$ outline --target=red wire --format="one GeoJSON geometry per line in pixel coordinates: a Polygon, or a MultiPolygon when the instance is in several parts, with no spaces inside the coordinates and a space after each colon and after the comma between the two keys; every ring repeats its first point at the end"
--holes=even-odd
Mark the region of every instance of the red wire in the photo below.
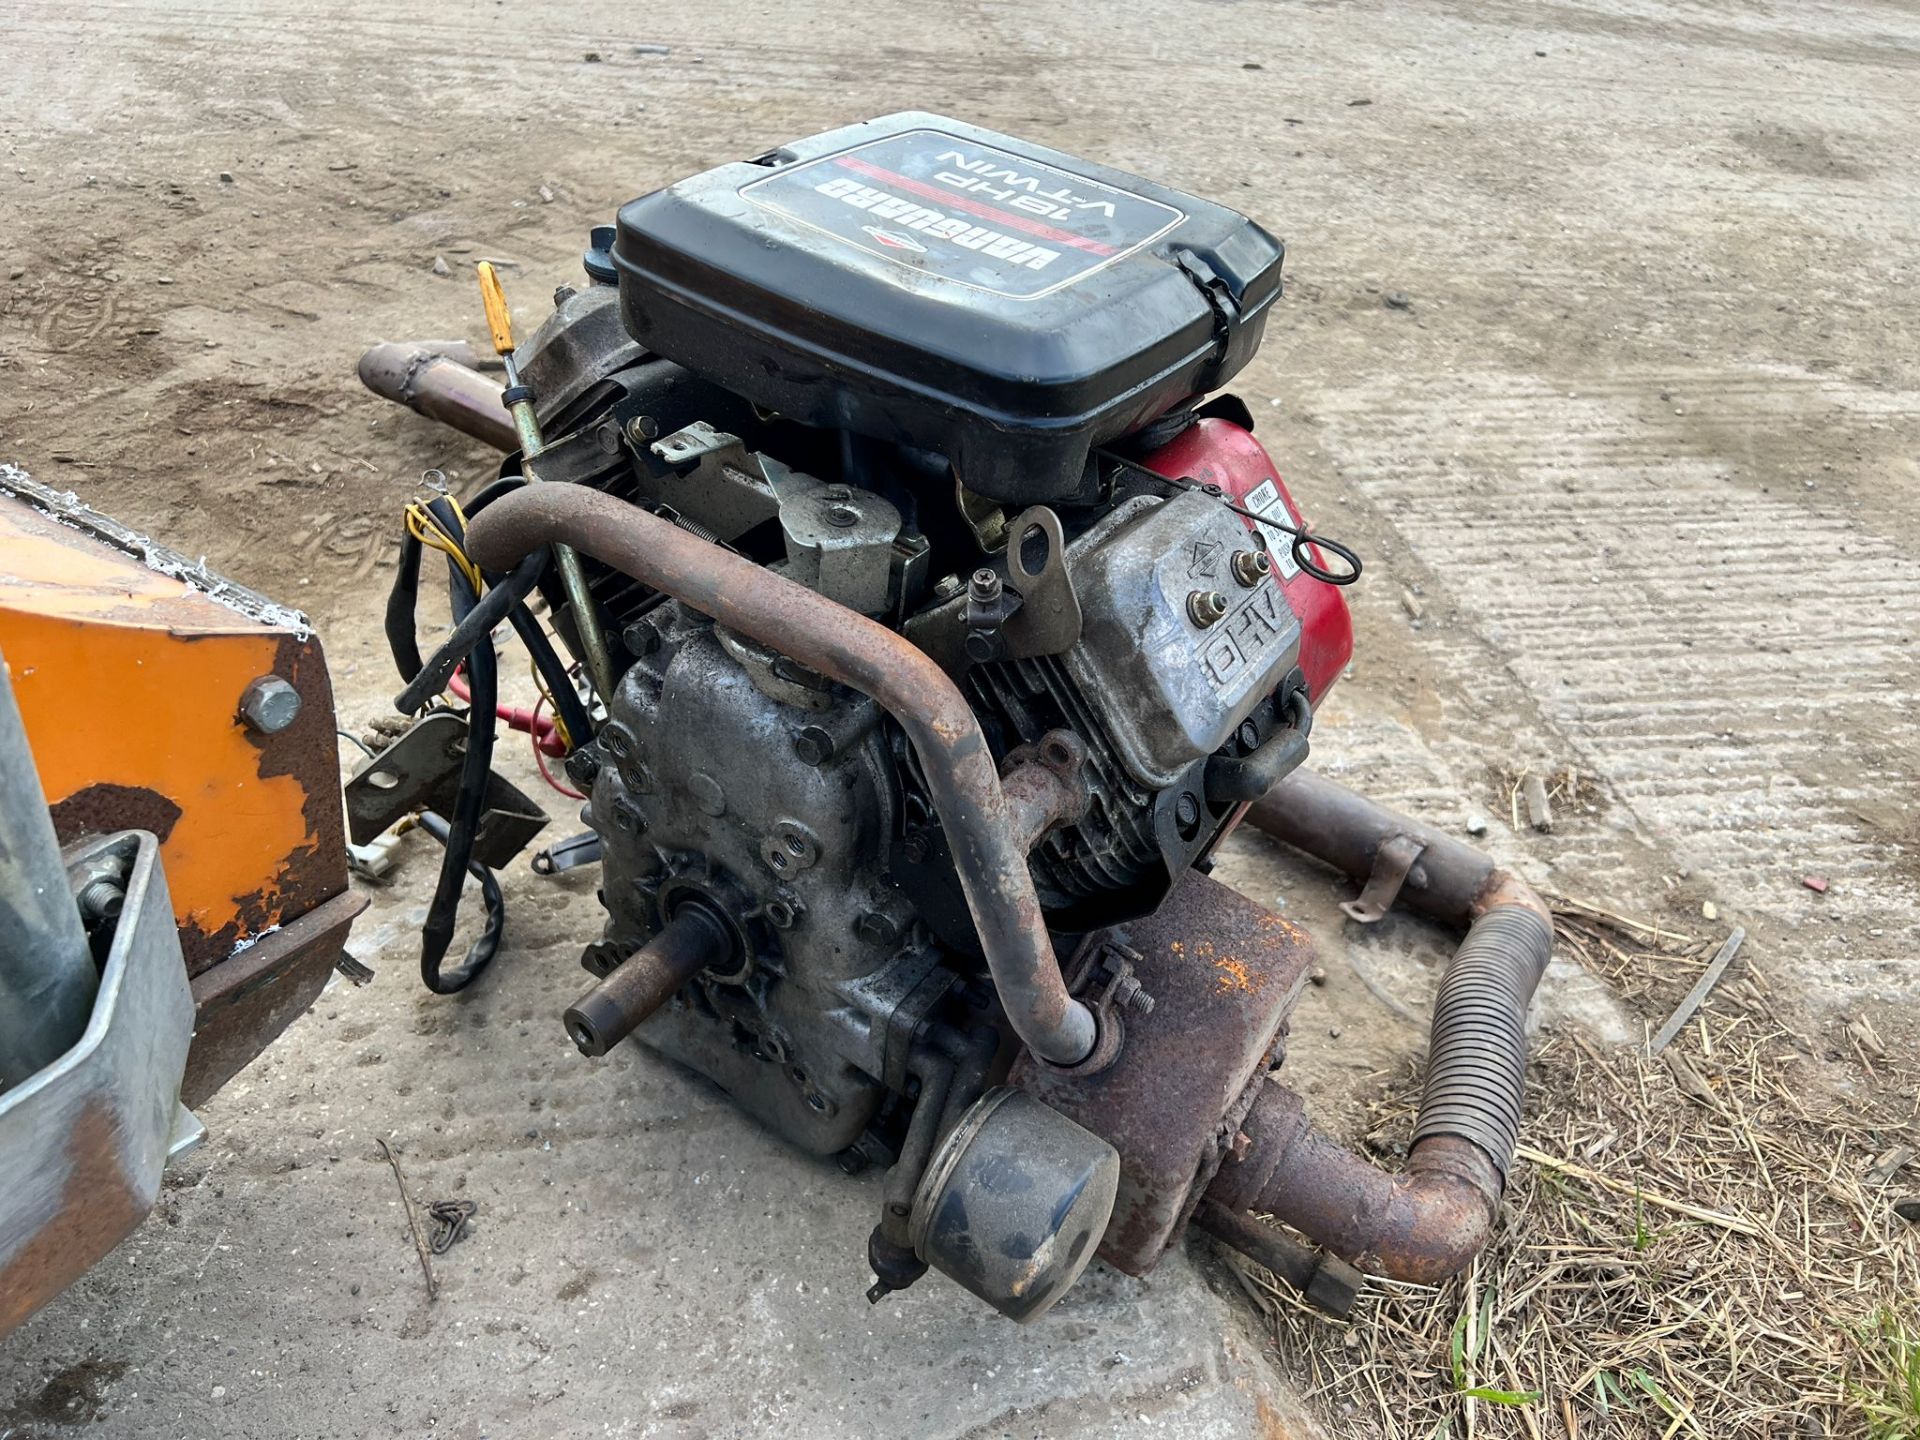
{"type": "MultiPolygon", "coordinates": [[[[536,749],[550,756],[565,756],[568,747],[560,738],[556,722],[551,719],[541,720],[538,715],[542,705],[538,704],[531,711],[502,703],[496,705],[496,715],[512,729],[533,735],[536,749]]],[[[471,696],[460,669],[456,670],[449,680],[449,689],[459,700],[470,701],[471,696]]]]}
{"type": "MultiPolygon", "coordinates": [[[[561,756],[567,753],[567,746],[560,738],[556,722],[552,719],[543,719],[540,712],[549,701],[544,691],[531,710],[500,704],[496,706],[496,715],[512,729],[528,733],[530,737],[536,766],[543,780],[552,788],[568,798],[585,800],[586,796],[562,783],[553,776],[546,763],[547,755],[561,756]]],[[[458,699],[471,701],[471,694],[458,667],[449,679],[449,688],[458,699]]]]}
{"type": "MultiPolygon", "coordinates": [[[[557,781],[547,767],[546,760],[538,731],[533,729],[533,753],[538,771],[548,785],[566,797],[584,800],[587,796],[557,781]]],[[[543,693],[534,705],[530,716],[535,727],[540,723],[540,711],[547,702],[547,696],[543,693]]],[[[552,721],[547,721],[549,732],[552,732],[552,721]]]]}

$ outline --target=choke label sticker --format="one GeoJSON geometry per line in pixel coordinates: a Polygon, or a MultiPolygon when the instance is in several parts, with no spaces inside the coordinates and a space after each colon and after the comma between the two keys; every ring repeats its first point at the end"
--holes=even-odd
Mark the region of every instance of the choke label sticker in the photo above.
{"type": "Polygon", "coordinates": [[[786,168],[739,187],[742,199],[909,270],[1012,300],[1035,299],[1086,278],[1153,243],[1187,217],[1173,206],[974,141],[929,129],[894,135],[786,168]]]}
{"type": "MultiPolygon", "coordinates": [[[[1253,489],[1239,502],[1242,508],[1261,518],[1270,518],[1289,525],[1293,523],[1274,480],[1269,477],[1253,489]]],[[[1290,580],[1301,572],[1292,550],[1293,534],[1257,524],[1277,573],[1284,580],[1290,580]]]]}

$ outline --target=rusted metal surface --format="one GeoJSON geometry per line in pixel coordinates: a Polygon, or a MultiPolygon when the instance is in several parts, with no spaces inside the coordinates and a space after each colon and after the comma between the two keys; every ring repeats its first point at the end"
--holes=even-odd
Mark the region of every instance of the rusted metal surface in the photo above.
{"type": "Polygon", "coordinates": [[[194,1036],[181,1089],[182,1103],[192,1107],[209,1098],[311,1006],[326,984],[341,953],[352,921],[368,905],[365,897],[349,892],[334,896],[193,978],[191,989],[196,1012],[194,1036]]]}
{"type": "Polygon", "coordinates": [[[1463,928],[1487,909],[1500,904],[1520,905],[1551,921],[1546,905],[1517,875],[1501,868],[1483,852],[1418,821],[1373,802],[1349,788],[1309,771],[1296,771],[1247,809],[1245,822],[1365,883],[1373,873],[1382,848],[1400,836],[1420,848],[1396,894],[1398,901],[1445,924],[1463,928]]]}
{"type": "Polygon", "coordinates": [[[1386,1173],[1312,1128],[1297,1094],[1270,1080],[1241,1128],[1251,1142],[1240,1159],[1228,1158],[1211,1185],[1207,1197],[1231,1209],[1269,1214],[1367,1271],[1414,1283],[1435,1284],[1460,1270],[1485,1246],[1498,1213],[1503,1178],[1477,1145],[1446,1135],[1416,1144],[1402,1174],[1386,1173]]]}
{"type": "Polygon", "coordinates": [[[503,384],[473,369],[445,342],[408,342],[382,342],[365,351],[358,365],[359,378],[370,391],[504,452],[518,448],[519,442],[513,423],[502,402],[503,384]]]}
{"type": "Polygon", "coordinates": [[[1023,746],[1008,757],[1010,762],[1001,782],[1012,816],[1015,845],[1028,852],[1054,827],[1078,820],[1088,809],[1090,794],[1080,775],[1086,759],[1085,743],[1071,731],[1051,731],[1035,746],[1023,746]]]}
{"type": "Polygon", "coordinates": [[[1425,848],[1407,835],[1395,835],[1386,840],[1378,850],[1373,868],[1357,898],[1341,903],[1340,909],[1349,918],[1360,924],[1374,924],[1383,919],[1394,904],[1413,866],[1425,848]]]}
{"type": "Polygon", "coordinates": [[[1102,1259],[1129,1274],[1144,1274],[1153,1267],[1204,1191],[1275,1057],[1285,1021],[1313,965],[1313,948],[1305,932],[1197,871],[1188,874],[1156,915],[1091,940],[1077,968],[1091,972],[1116,943],[1127,947],[1133,975],[1153,1003],[1149,1014],[1130,1006],[1122,1014],[1126,1037],[1111,1065],[1093,1075],[1074,1074],[1022,1056],[1010,1080],[1115,1146],[1121,1157],[1121,1180],[1111,1223],[1099,1252],[1102,1259]]]}
{"type": "MultiPolygon", "coordinates": [[[[1479,851],[1316,775],[1295,773],[1248,810],[1255,826],[1360,880],[1404,874],[1396,898],[1433,917],[1469,931],[1443,974],[1432,1021],[1426,1080],[1408,1162],[1402,1174],[1389,1175],[1311,1128],[1298,1097],[1276,1083],[1268,1087],[1243,1127],[1248,1142],[1215,1181],[1209,1197],[1230,1207],[1271,1213],[1347,1259],[1397,1279],[1433,1284],[1464,1267],[1490,1236],[1517,1138],[1526,1056],[1525,1011],[1551,953],[1551,913],[1530,886],[1479,851]]],[[[1391,903],[1382,888],[1360,919],[1391,903]]]]}
{"type": "Polygon", "coordinates": [[[585,1056],[604,1056],[698,974],[711,967],[726,969],[733,947],[728,923],[697,903],[684,905],[645,946],[626,958],[563,1014],[569,1036],[585,1056]]]}
{"type": "Polygon", "coordinates": [[[1364,1285],[1366,1276],[1338,1257],[1319,1252],[1246,1213],[1229,1209],[1210,1198],[1203,1199],[1194,1214],[1192,1223],[1288,1282],[1319,1308],[1339,1318],[1348,1318],[1364,1285]]]}
{"type": "Polygon", "coordinates": [[[0,1093],[0,1338],[97,1262],[136,1226],[155,1201],[179,1110],[177,1098],[194,1017],[157,843],[152,835],[128,832],[69,848],[65,860],[75,870],[109,859],[125,869],[124,906],[116,920],[89,1021],[77,1042],[30,1078],[0,1093]]]}
{"type": "Polygon", "coordinates": [[[901,724],[921,762],[934,808],[947,836],[966,900],[1009,1022],[1031,1048],[1050,1059],[1073,1064],[1091,1051],[1096,1032],[1091,1012],[1068,994],[996,768],[973,711],[949,676],[903,636],[783,577],[612,496],[575,486],[534,486],[505,496],[473,519],[467,546],[473,560],[488,569],[508,569],[540,544],[564,543],[785,654],[802,665],[871,696],[901,724]]]}

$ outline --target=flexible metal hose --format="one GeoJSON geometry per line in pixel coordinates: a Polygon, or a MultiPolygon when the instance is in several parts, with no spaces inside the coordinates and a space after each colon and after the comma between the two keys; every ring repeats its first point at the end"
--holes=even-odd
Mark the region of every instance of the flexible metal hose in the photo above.
{"type": "Polygon", "coordinates": [[[1500,905],[1479,916],[1444,971],[1431,1018],[1428,1062],[1413,1144],[1433,1136],[1453,1136],[1470,1141],[1485,1152],[1503,1178],[1511,1165],[1521,1116],[1527,1049],[1525,1018],[1529,1002],[1551,955],[1552,927],[1536,912],[1519,905],[1500,905]]]}

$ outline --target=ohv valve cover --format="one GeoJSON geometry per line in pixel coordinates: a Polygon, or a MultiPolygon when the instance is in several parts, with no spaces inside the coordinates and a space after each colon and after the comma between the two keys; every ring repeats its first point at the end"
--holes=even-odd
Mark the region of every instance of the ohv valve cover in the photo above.
{"type": "Polygon", "coordinates": [[[970,490],[1012,503],[1065,498],[1082,492],[1089,448],[1121,436],[1181,401],[1219,387],[1252,356],[1280,285],[1281,243],[1237,212],[1116,170],[940,116],[907,112],[813,136],[751,161],[722,166],[631,202],[619,212],[615,253],[625,325],[638,342],[775,412],[945,454],[970,490]]]}

